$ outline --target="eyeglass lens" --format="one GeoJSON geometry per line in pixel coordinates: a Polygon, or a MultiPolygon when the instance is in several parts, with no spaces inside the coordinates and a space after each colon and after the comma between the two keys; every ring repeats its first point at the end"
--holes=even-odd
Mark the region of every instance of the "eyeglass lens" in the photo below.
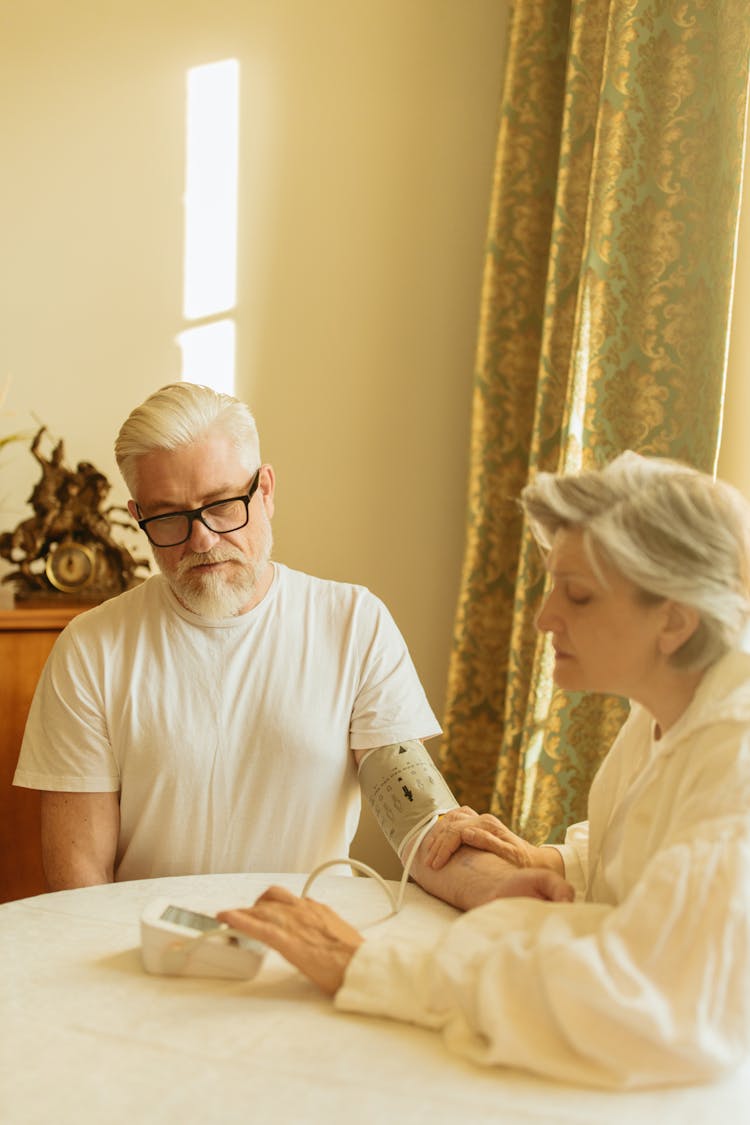
{"type": "Polygon", "coordinates": [[[181,513],[159,518],[148,524],[146,530],[152,542],[158,546],[170,546],[184,542],[189,538],[194,520],[198,519],[211,531],[222,534],[237,530],[246,525],[248,518],[248,498],[241,498],[222,501],[207,506],[198,513],[188,515],[181,513]]]}

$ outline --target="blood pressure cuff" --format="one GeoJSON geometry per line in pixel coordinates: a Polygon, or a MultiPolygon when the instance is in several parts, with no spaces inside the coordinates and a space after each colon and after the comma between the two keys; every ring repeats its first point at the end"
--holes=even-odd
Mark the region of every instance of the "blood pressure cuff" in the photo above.
{"type": "Polygon", "coordinates": [[[424,746],[416,739],[370,750],[361,760],[359,766],[359,779],[361,790],[386,838],[403,862],[409,845],[424,826],[434,817],[459,806],[424,746]]]}

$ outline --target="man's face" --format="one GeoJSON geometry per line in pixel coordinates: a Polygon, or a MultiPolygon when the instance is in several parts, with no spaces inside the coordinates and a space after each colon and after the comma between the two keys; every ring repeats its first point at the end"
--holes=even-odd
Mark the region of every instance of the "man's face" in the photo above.
{"type": "MultiPolygon", "coordinates": [[[[246,526],[224,534],[213,532],[199,520],[194,520],[189,538],[183,543],[169,547],[152,547],[156,562],[180,602],[191,611],[213,619],[241,614],[249,610],[260,601],[270,585],[273,571],[270,559],[272,544],[270,520],[273,514],[274,475],[271,466],[261,466],[258,488],[250,501],[246,526]]],[[[135,503],[143,518],[198,508],[226,498],[239,496],[247,492],[257,465],[248,466],[226,436],[215,430],[199,441],[171,451],[155,451],[139,458],[137,495],[128,507],[137,519],[135,503]]]]}

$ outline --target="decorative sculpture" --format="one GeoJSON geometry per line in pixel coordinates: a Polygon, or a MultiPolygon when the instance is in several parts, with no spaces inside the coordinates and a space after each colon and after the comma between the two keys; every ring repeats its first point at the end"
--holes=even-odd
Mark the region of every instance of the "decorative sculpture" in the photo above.
{"type": "Polygon", "coordinates": [[[13,531],[0,533],[0,555],[18,567],[3,578],[3,582],[13,582],[18,600],[42,595],[100,601],[134,586],[143,579],[136,571],[150,566],[148,559],[135,558],[112,534],[114,527],[134,528],[126,509],[118,506],[103,507],[111,486],[106,477],[89,462],[81,461],[73,471],[65,465],[63,440],[55,444],[48,458],[39,451],[46,427],[42,426],[35,435],[30,448],[41,469],[41,475],[28,500],[35,514],[21,521],[13,531]],[[129,519],[117,520],[112,513],[124,513],[129,519]]]}

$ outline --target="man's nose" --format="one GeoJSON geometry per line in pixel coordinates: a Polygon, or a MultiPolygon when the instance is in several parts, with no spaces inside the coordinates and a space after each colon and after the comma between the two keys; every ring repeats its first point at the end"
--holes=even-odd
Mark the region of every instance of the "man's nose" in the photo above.
{"type": "Polygon", "coordinates": [[[191,549],[196,553],[207,553],[216,543],[220,537],[217,533],[210,530],[200,519],[196,518],[193,521],[188,542],[191,549]]]}

